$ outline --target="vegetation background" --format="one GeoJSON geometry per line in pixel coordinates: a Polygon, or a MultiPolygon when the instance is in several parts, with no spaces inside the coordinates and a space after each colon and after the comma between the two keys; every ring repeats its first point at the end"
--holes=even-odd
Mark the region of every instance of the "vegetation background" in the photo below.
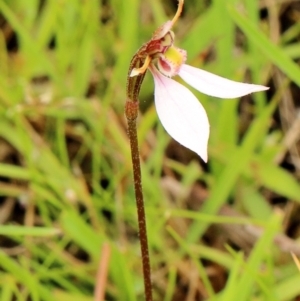
{"type": "MultiPolygon", "coordinates": [[[[0,224],[0,300],[93,301],[94,289],[105,285],[106,300],[143,301],[143,286],[129,145],[124,117],[126,79],[129,63],[135,51],[150,38],[153,31],[176,13],[177,0],[58,0],[0,0],[0,224]],[[107,283],[97,277],[97,271],[106,271],[101,259],[107,262],[107,283]]],[[[299,140],[300,126],[299,111],[300,59],[300,1],[284,0],[186,0],[183,14],[175,28],[177,46],[188,51],[188,63],[231,79],[270,86],[270,91],[232,100],[219,100],[194,92],[207,110],[211,125],[208,164],[204,164],[196,155],[171,140],[158,121],[153,102],[153,85],[151,76],[147,75],[140,95],[142,112],[138,122],[142,167],[155,300],[172,301],[208,300],[213,301],[277,301],[300,300],[300,273],[289,252],[300,256],[299,236],[300,232],[299,140]]]]}

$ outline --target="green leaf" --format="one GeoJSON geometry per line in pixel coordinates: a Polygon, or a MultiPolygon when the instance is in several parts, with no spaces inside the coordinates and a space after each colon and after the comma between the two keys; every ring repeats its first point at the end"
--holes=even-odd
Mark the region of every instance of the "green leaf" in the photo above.
{"type": "Polygon", "coordinates": [[[273,163],[259,161],[250,165],[250,169],[252,173],[252,177],[261,185],[287,198],[300,202],[300,186],[297,180],[287,171],[282,168],[272,164],[273,163]]]}
{"type": "Polygon", "coordinates": [[[21,226],[7,225],[9,226],[4,225],[0,225],[0,235],[9,236],[27,236],[44,237],[53,236],[61,234],[61,230],[59,229],[52,228],[38,227],[31,227],[21,226]]]}
{"type": "Polygon", "coordinates": [[[248,18],[242,15],[233,7],[229,5],[228,10],[231,17],[234,21],[244,33],[251,42],[253,44],[259,49],[261,53],[265,55],[272,63],[280,69],[293,81],[300,86],[300,69],[298,65],[292,61],[282,49],[267,38],[258,27],[253,24],[248,18]]]}

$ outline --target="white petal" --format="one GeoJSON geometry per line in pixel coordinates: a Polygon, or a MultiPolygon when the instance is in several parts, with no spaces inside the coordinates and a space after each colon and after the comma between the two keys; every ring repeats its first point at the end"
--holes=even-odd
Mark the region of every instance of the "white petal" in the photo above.
{"type": "Polygon", "coordinates": [[[216,97],[223,98],[235,98],[239,97],[255,92],[267,90],[270,88],[264,86],[251,84],[242,83],[233,81],[208,72],[185,64],[183,64],[180,69],[178,75],[185,81],[190,85],[199,91],[205,94],[216,97]]]}
{"type": "Polygon", "coordinates": [[[207,160],[207,145],[209,134],[209,122],[205,111],[203,107],[191,91],[182,85],[171,79],[164,76],[154,67],[149,68],[153,75],[155,83],[155,101],[157,113],[162,124],[168,133],[177,141],[181,144],[197,153],[206,163],[207,160]]]}

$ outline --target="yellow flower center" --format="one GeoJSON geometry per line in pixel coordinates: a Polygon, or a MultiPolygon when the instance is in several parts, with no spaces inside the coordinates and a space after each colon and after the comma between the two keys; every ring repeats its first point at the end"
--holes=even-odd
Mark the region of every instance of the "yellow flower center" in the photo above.
{"type": "Polygon", "coordinates": [[[173,63],[173,64],[177,66],[181,66],[184,62],[185,58],[183,54],[179,49],[174,47],[175,46],[170,46],[164,54],[164,56],[168,61],[173,63]]]}

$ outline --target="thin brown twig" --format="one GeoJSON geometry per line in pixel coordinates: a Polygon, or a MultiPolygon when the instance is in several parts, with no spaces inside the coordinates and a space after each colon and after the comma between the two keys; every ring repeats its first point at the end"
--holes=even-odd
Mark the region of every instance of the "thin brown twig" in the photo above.
{"type": "Polygon", "coordinates": [[[109,244],[105,243],[103,246],[102,250],[101,259],[99,263],[98,269],[96,277],[96,284],[94,294],[94,301],[104,301],[105,295],[105,291],[107,278],[109,262],[111,253],[111,249],[109,244]]]}

